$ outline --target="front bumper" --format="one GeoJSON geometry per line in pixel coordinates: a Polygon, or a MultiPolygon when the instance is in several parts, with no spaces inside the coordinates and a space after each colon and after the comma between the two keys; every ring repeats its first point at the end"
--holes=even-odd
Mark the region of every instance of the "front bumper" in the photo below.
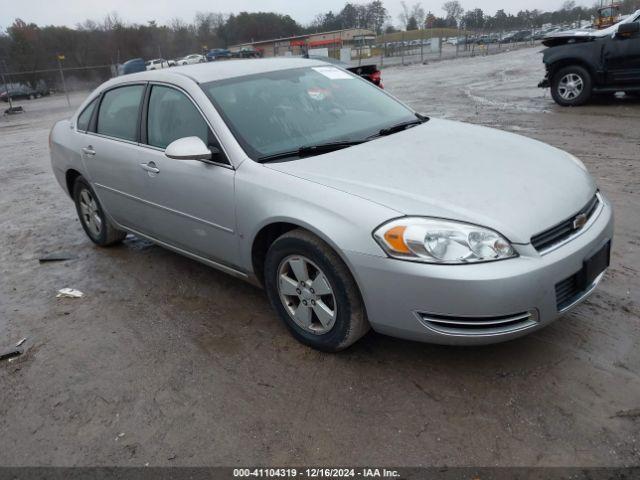
{"type": "Polygon", "coordinates": [[[375,331],[397,337],[439,344],[466,345],[497,343],[524,335],[547,325],[582,301],[592,292],[602,275],[567,307],[559,311],[556,300],[556,285],[581,270],[584,260],[604,246],[613,237],[613,214],[610,203],[603,197],[603,207],[589,227],[569,242],[541,256],[531,245],[515,245],[520,256],[514,259],[470,265],[437,265],[416,263],[350,252],[346,253],[362,294],[370,324],[375,331]],[[487,328],[469,329],[469,322],[476,322],[487,323],[487,328]],[[461,328],[451,328],[451,321],[460,324],[461,328]]]}
{"type": "Polygon", "coordinates": [[[545,76],[543,80],[539,82],[538,87],[539,88],[550,88],[551,84],[550,79],[550,73],[549,68],[547,64],[545,64],[545,76]]]}

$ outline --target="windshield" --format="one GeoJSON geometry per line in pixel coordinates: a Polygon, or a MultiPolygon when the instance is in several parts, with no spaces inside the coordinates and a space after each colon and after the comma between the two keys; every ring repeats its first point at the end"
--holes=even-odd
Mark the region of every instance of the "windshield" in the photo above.
{"type": "Polygon", "coordinates": [[[405,121],[416,120],[415,113],[372,84],[343,70],[329,65],[276,71],[212,82],[202,85],[203,89],[224,119],[247,154],[254,159],[311,146],[334,142],[361,141],[383,128],[405,121]]]}

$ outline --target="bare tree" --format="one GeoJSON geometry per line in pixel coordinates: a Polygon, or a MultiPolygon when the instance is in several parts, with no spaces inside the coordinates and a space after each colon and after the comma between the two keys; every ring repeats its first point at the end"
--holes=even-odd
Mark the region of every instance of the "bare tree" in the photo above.
{"type": "Polygon", "coordinates": [[[111,31],[122,27],[124,24],[118,12],[115,11],[108,13],[105,17],[103,21],[103,30],[107,31],[111,31]]]}
{"type": "Polygon", "coordinates": [[[402,10],[398,17],[402,25],[406,30],[410,22],[412,27],[416,24],[421,27],[424,23],[425,17],[425,12],[422,6],[419,2],[412,5],[408,6],[404,0],[400,2],[402,10]]]}
{"type": "Polygon", "coordinates": [[[415,3],[411,8],[411,15],[416,21],[419,28],[423,28],[425,21],[426,15],[424,9],[420,3],[415,3]]]}
{"type": "Polygon", "coordinates": [[[445,2],[442,8],[446,13],[446,17],[448,21],[457,25],[458,25],[460,20],[464,13],[464,10],[461,4],[458,0],[452,0],[445,2]]]}

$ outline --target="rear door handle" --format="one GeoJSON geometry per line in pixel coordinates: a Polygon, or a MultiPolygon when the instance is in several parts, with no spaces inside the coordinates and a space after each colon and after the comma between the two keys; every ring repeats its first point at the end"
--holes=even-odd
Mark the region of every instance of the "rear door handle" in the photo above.
{"type": "Polygon", "coordinates": [[[84,154],[90,156],[94,156],[96,153],[92,146],[89,146],[81,149],[83,153],[84,154]]]}
{"type": "Polygon", "coordinates": [[[140,167],[144,170],[148,172],[148,173],[157,174],[161,171],[156,167],[154,162],[150,162],[148,163],[144,163],[140,164],[140,167]]]}

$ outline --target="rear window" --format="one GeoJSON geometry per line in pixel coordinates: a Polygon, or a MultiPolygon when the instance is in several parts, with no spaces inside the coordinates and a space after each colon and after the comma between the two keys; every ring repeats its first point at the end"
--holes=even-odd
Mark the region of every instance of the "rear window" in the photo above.
{"type": "Polygon", "coordinates": [[[142,85],[133,85],[117,88],[109,91],[105,94],[101,103],[98,115],[97,133],[126,140],[133,141],[137,140],[138,113],[143,94],[145,87],[142,85]]]}
{"type": "Polygon", "coordinates": [[[77,122],[77,130],[86,132],[88,130],[90,121],[97,102],[97,97],[88,105],[78,117],[77,122]]]}

